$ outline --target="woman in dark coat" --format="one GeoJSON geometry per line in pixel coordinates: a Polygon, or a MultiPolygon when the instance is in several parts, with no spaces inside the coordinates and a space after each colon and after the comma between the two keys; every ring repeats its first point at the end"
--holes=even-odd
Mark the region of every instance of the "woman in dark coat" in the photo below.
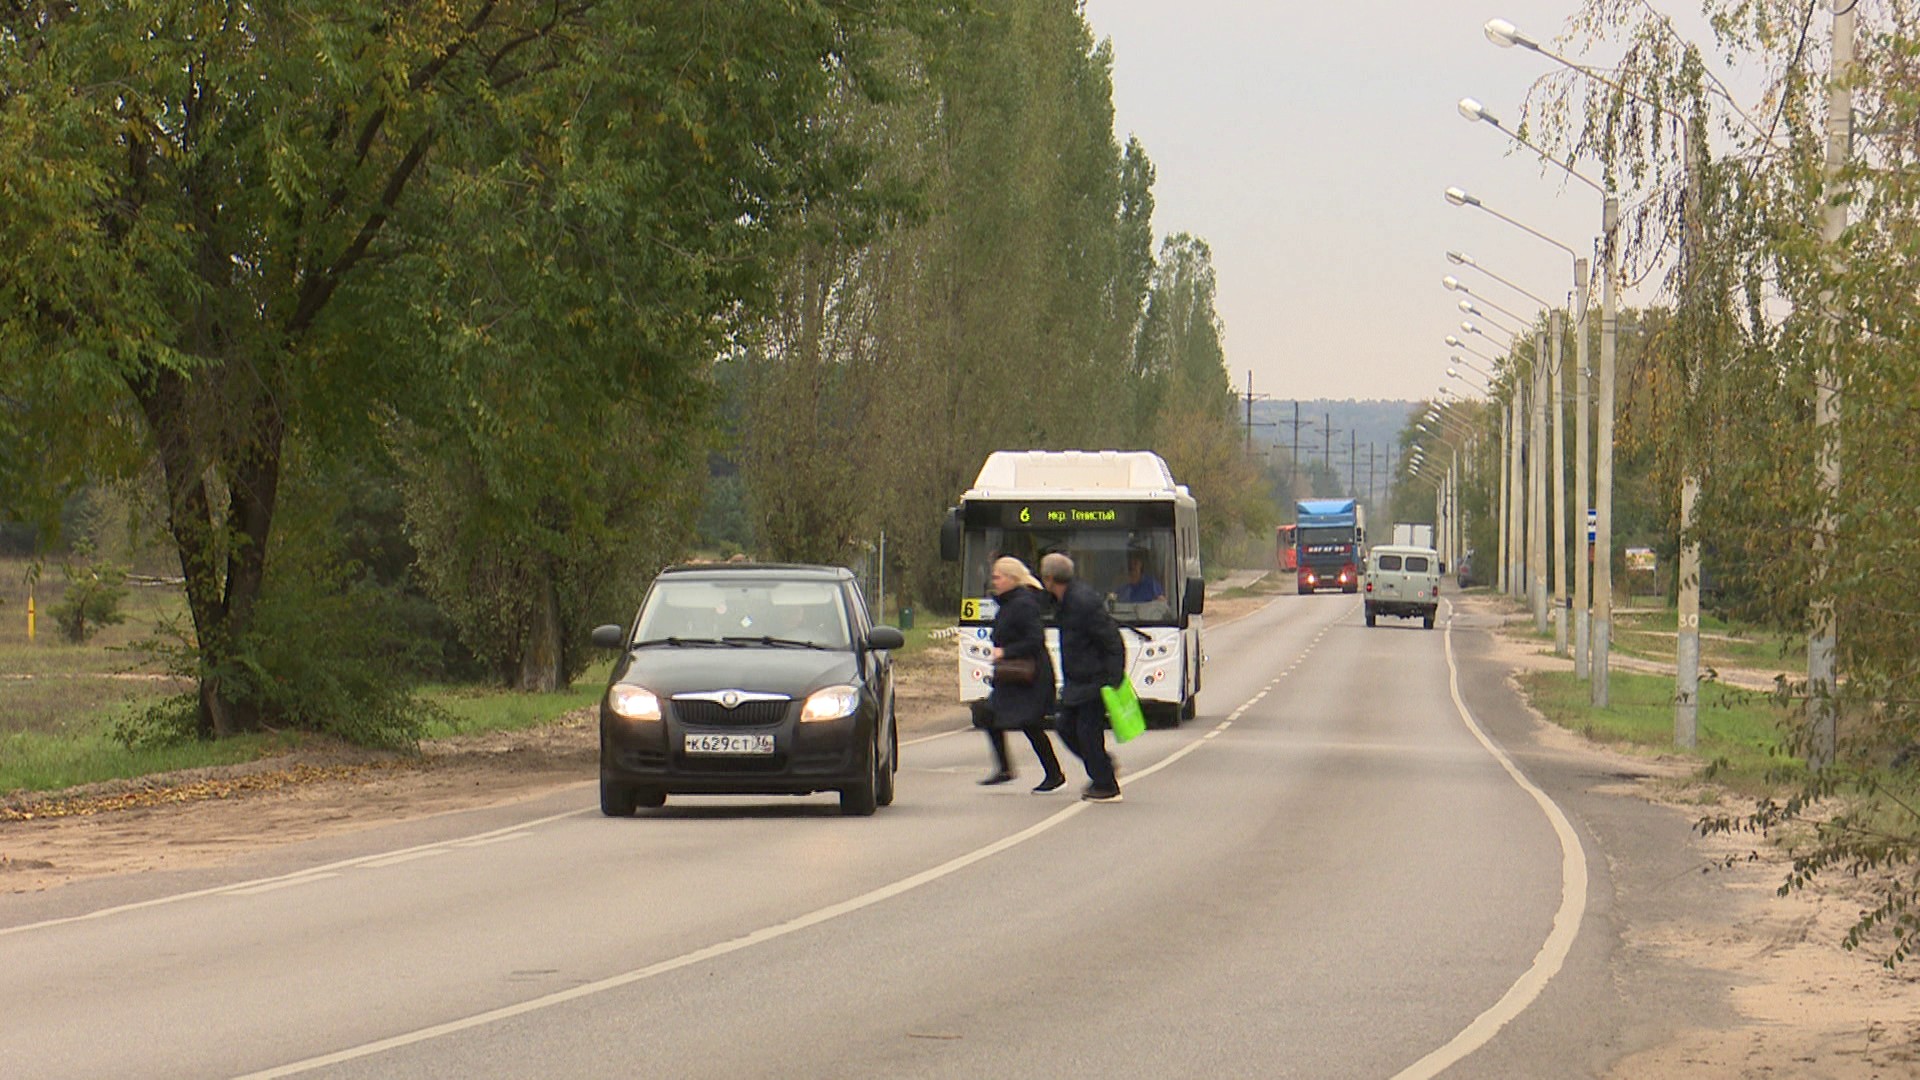
{"type": "Polygon", "coordinates": [[[1043,781],[1032,790],[1039,795],[1063,786],[1065,778],[1047,732],[1055,694],[1054,669],[1046,647],[1041,605],[1043,593],[1039,582],[1019,559],[1008,556],[994,562],[989,583],[999,602],[991,633],[994,659],[1029,659],[1036,673],[1030,682],[1018,683],[996,678],[989,694],[985,729],[994,758],[995,771],[979,783],[993,786],[1011,781],[1016,776],[1008,755],[1005,733],[1010,730],[1024,731],[1046,773],[1043,781]]]}

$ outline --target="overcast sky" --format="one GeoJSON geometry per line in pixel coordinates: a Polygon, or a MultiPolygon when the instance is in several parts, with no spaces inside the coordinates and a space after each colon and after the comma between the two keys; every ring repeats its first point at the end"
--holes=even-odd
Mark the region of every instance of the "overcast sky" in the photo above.
{"type": "Polygon", "coordinates": [[[1543,298],[1561,298],[1571,287],[1570,257],[1483,212],[1447,204],[1443,189],[1459,186],[1500,211],[1590,255],[1600,222],[1600,197],[1510,146],[1495,128],[1461,119],[1455,102],[1470,95],[1511,125],[1532,80],[1552,69],[1550,61],[1524,50],[1495,48],[1481,33],[1486,19],[1501,16],[1543,43],[1560,35],[1578,0],[1346,0],[1329,4],[1236,0],[1086,0],[1094,35],[1113,41],[1117,136],[1137,135],[1157,167],[1155,232],[1193,232],[1212,247],[1232,383],[1276,399],[1432,397],[1446,378],[1448,336],[1464,317],[1439,279],[1452,273],[1489,299],[1522,314],[1536,307],[1493,281],[1449,264],[1444,252],[1454,248],[1543,298]]]}

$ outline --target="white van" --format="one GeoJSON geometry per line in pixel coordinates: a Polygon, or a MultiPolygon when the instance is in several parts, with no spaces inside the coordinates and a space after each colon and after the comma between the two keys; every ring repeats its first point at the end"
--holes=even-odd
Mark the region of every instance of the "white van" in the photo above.
{"type": "Polygon", "coordinates": [[[1405,618],[1421,618],[1427,630],[1433,627],[1437,609],[1440,577],[1438,552],[1433,548],[1403,545],[1381,545],[1373,548],[1368,554],[1362,580],[1366,626],[1375,627],[1377,615],[1383,614],[1405,618]]]}

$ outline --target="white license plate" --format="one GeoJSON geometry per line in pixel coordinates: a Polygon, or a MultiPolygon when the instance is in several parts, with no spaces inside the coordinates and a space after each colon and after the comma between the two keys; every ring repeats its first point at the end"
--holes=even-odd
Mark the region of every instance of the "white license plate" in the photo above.
{"type": "Polygon", "coordinates": [[[772,755],[775,751],[774,736],[770,734],[696,734],[690,733],[685,735],[684,750],[690,754],[739,755],[772,755]]]}

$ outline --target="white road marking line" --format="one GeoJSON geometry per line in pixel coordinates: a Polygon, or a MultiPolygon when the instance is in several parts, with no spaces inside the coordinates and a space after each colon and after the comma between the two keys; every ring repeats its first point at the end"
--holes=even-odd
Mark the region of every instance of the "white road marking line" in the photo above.
{"type": "MultiPolygon", "coordinates": [[[[0,937],[23,932],[107,917],[113,915],[229,892],[240,889],[314,875],[321,872],[356,867],[368,861],[404,852],[444,846],[447,840],[395,851],[343,860],[290,873],[186,892],[105,908],[90,912],[9,927],[0,927],[0,937]]],[[[598,812],[586,809],[569,811],[476,834],[463,839],[468,843],[506,833],[517,832],[563,819],[598,812]]]]}
{"type": "Polygon", "coordinates": [[[1518,786],[1532,797],[1554,829],[1562,850],[1562,899],[1549,933],[1528,970],[1495,1003],[1446,1044],[1434,1050],[1394,1076],[1394,1080],[1423,1080],[1434,1077],[1491,1040],[1503,1026],[1525,1011],[1565,963],[1584,917],[1589,874],[1578,836],[1558,806],[1538,787],[1486,736],[1461,697],[1450,626],[1445,637],[1450,692],[1456,710],[1468,729],[1518,786]]]}
{"type": "MultiPolygon", "coordinates": [[[[295,1075],[388,1051],[540,1010],[632,984],[762,944],[863,909],[945,877],[1044,833],[1086,809],[1087,803],[1075,802],[1025,829],[929,869],[859,895],[742,936],[634,970],[536,998],[325,1055],[318,1056],[245,1075],[239,1080],[258,1080],[295,1075]]],[[[1131,777],[1132,782],[1165,766],[1175,755],[1131,777]]]]}
{"type": "MultiPolygon", "coordinates": [[[[950,875],[1048,831],[1086,809],[1087,802],[1075,802],[1027,828],[921,872],[854,897],[720,943],[607,978],[400,1035],[248,1074],[236,1080],[259,1080],[296,1075],[393,1050],[544,1009],[639,982],[775,940],[883,902],[950,875]]],[[[1146,768],[1127,773],[1130,786],[1187,756],[1228,727],[1231,721],[1220,723],[1199,740],[1194,740],[1146,768]]]]}
{"type": "Polygon", "coordinates": [[[521,832],[511,832],[474,839],[451,842],[447,846],[459,848],[469,848],[483,846],[504,841],[509,841],[529,837],[531,833],[521,832]]]}
{"type": "Polygon", "coordinates": [[[252,886],[223,890],[222,895],[239,896],[253,895],[305,884],[340,876],[336,873],[324,872],[287,878],[252,886]]]}
{"type": "Polygon", "coordinates": [[[971,726],[963,728],[956,728],[932,734],[911,739],[903,740],[900,744],[902,748],[918,745],[974,730],[971,726]]]}
{"type": "Polygon", "coordinates": [[[447,849],[443,847],[435,847],[390,855],[368,860],[359,864],[359,868],[379,868],[417,860],[423,858],[447,854],[447,849]]]}

